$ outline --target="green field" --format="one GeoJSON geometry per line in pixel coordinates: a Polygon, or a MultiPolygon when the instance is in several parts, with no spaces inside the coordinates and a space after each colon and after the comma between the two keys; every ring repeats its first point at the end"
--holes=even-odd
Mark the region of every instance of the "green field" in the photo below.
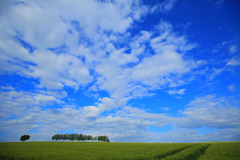
{"type": "Polygon", "coordinates": [[[233,142],[205,143],[118,143],[79,142],[9,142],[7,143],[0,143],[0,159],[3,160],[106,160],[151,160],[151,159],[155,160],[159,159],[168,160],[193,160],[197,159],[204,160],[240,160],[240,142],[233,142]]]}

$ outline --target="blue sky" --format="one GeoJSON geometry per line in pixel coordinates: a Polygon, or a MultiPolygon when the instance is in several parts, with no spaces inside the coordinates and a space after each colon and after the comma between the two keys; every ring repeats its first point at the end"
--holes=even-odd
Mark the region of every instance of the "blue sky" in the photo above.
{"type": "Polygon", "coordinates": [[[79,133],[95,135],[108,135],[111,141],[126,142],[193,142],[216,141],[240,141],[240,37],[239,4],[238,0],[205,0],[201,1],[183,0],[141,0],[137,1],[129,0],[91,0],[85,1],[63,0],[59,1],[55,0],[48,1],[40,0],[1,0],[0,5],[0,136],[0,141],[19,141],[20,136],[24,134],[31,134],[31,140],[51,140],[51,136],[58,133],[79,133]]]}

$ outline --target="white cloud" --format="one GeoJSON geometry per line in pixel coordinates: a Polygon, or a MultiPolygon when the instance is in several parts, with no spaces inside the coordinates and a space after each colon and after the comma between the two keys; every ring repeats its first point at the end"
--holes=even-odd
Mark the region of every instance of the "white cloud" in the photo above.
{"type": "Polygon", "coordinates": [[[210,69],[209,68],[209,67],[202,71],[202,74],[206,74],[204,75],[211,80],[212,80],[225,71],[226,71],[227,67],[225,66],[223,67],[219,67],[221,68],[214,67],[210,69]]]}
{"type": "Polygon", "coordinates": [[[199,129],[194,129],[190,130],[186,129],[175,129],[171,130],[168,132],[164,133],[160,133],[155,139],[159,142],[180,142],[178,143],[185,142],[202,142],[225,141],[238,141],[239,139],[239,129],[230,129],[226,128],[228,129],[213,130],[212,132],[210,128],[210,132],[202,134],[197,130],[199,129]]]}
{"type": "Polygon", "coordinates": [[[130,48],[126,49],[126,47],[117,50],[117,42],[111,40],[109,43],[108,37],[103,37],[103,41],[108,42],[105,49],[98,52],[94,57],[87,55],[86,56],[90,64],[92,61],[96,62],[95,71],[97,74],[96,82],[93,87],[95,91],[100,90],[104,90],[110,93],[111,97],[119,99],[129,97],[127,98],[140,97],[146,95],[150,95],[149,90],[156,89],[166,86],[177,86],[185,83],[180,77],[198,65],[191,60],[185,59],[184,55],[179,53],[178,51],[185,52],[195,47],[195,45],[189,44],[184,37],[179,37],[172,32],[170,23],[161,22],[158,26],[158,28],[151,32],[145,31],[141,31],[140,34],[131,38],[130,48]],[[107,52],[111,52],[106,55],[107,52]]]}
{"type": "MultiPolygon", "coordinates": [[[[215,140],[223,139],[228,140],[236,140],[237,136],[239,133],[239,108],[230,105],[225,99],[215,97],[211,95],[197,98],[189,104],[188,108],[182,111],[183,116],[175,117],[162,113],[151,113],[144,110],[129,106],[120,108],[108,115],[101,114],[102,110],[101,107],[110,107],[121,104],[106,97],[99,101],[98,106],[87,106],[83,107],[73,106],[68,106],[61,102],[59,102],[60,108],[42,108],[43,104],[50,104],[55,102],[57,98],[49,95],[38,93],[34,94],[27,92],[19,92],[11,89],[8,91],[1,92],[1,125],[0,130],[5,133],[9,134],[10,141],[19,140],[19,135],[29,133],[32,131],[38,131],[31,134],[32,140],[40,140],[50,140],[51,136],[61,131],[70,131],[74,129],[75,131],[84,133],[86,132],[93,135],[108,134],[113,141],[128,141],[171,142],[191,142],[215,140]],[[171,130],[164,133],[157,133],[149,130],[151,125],[159,129],[169,124],[175,127],[171,130]],[[205,134],[199,134],[199,130],[194,128],[207,127],[221,129],[218,131],[205,134]],[[193,128],[192,130],[183,128],[193,128]],[[229,130],[234,133],[229,134],[229,130]],[[218,138],[214,138],[214,136],[218,136],[218,138]]],[[[5,141],[7,139],[1,139],[1,141],[5,141]]],[[[165,108],[163,109],[167,110],[170,108],[165,108]]]]}
{"type": "Polygon", "coordinates": [[[227,61],[227,66],[239,66],[240,64],[240,57],[239,56],[235,56],[233,57],[227,61]]]}
{"type": "Polygon", "coordinates": [[[126,98],[114,98],[104,97],[102,98],[101,98],[97,101],[99,101],[97,104],[99,107],[101,111],[111,110],[115,108],[118,108],[122,106],[125,106],[128,99],[126,98]]]}
{"type": "Polygon", "coordinates": [[[1,124],[0,131],[9,134],[10,141],[17,141],[19,138],[19,134],[31,133],[32,140],[39,139],[39,135],[42,140],[50,140],[51,136],[61,131],[71,131],[73,128],[79,132],[88,132],[97,135],[106,133],[114,140],[120,140],[135,141],[133,140],[144,141],[145,135],[152,134],[147,131],[148,125],[155,125],[160,127],[166,124],[170,120],[166,120],[167,117],[163,114],[152,114],[136,108],[127,107],[114,115],[104,116],[100,114],[102,107],[112,107],[114,102],[117,105],[121,105],[108,98],[104,98],[99,102],[98,106],[87,106],[83,107],[73,106],[68,106],[61,102],[59,102],[60,108],[46,108],[42,105],[47,104],[55,103],[57,98],[52,96],[38,93],[34,94],[27,92],[18,92],[12,89],[1,93],[1,124]],[[31,131],[37,131],[36,133],[32,133],[31,131]],[[142,133],[141,137],[138,133],[142,133]]]}
{"type": "Polygon", "coordinates": [[[22,35],[25,41],[40,49],[57,46],[62,45],[64,38],[67,33],[67,31],[66,24],[62,22],[59,16],[52,10],[46,10],[43,5],[43,7],[41,7],[35,3],[29,3],[25,1],[25,2],[17,4],[13,2],[9,11],[4,13],[4,16],[1,16],[3,22],[7,24],[7,29],[11,29],[12,36],[16,36],[14,35],[17,31],[20,35],[22,35]]]}
{"type": "Polygon", "coordinates": [[[176,0],[166,0],[160,5],[160,9],[162,12],[166,12],[171,10],[176,2],[178,1],[176,0]]]}
{"type": "Polygon", "coordinates": [[[178,126],[190,128],[198,128],[206,126],[208,127],[219,128],[239,128],[240,126],[240,119],[238,115],[240,114],[240,110],[237,106],[230,104],[233,102],[229,102],[224,98],[218,98],[212,95],[206,95],[208,96],[200,97],[196,98],[196,99],[189,103],[189,107],[185,109],[182,113],[185,117],[184,117],[175,124],[178,126]]]}
{"type": "Polygon", "coordinates": [[[103,2],[91,0],[89,1],[60,1],[62,2],[54,1],[48,2],[38,1],[38,3],[45,6],[47,10],[51,10],[54,8],[56,8],[55,12],[62,14],[63,18],[68,20],[69,19],[75,20],[79,21],[82,28],[87,35],[91,37],[95,34],[98,29],[103,30],[117,32],[121,33],[125,32],[127,28],[129,28],[135,19],[140,19],[145,12],[146,9],[141,10],[140,6],[139,6],[137,1],[113,1],[113,3],[108,1],[103,2]],[[130,16],[138,10],[138,15],[130,16]],[[61,12],[58,10],[59,8],[61,12]]]}
{"type": "Polygon", "coordinates": [[[161,107],[161,110],[168,111],[171,109],[167,107],[163,107],[162,109],[161,107]]]}
{"type": "Polygon", "coordinates": [[[92,81],[92,78],[89,73],[88,69],[83,63],[81,60],[73,56],[67,54],[63,54],[57,55],[49,51],[44,51],[46,52],[35,52],[34,55],[36,66],[31,66],[32,73],[28,73],[33,77],[42,79],[41,80],[42,84],[48,88],[52,88],[61,89],[65,84],[65,86],[69,86],[76,89],[77,90],[80,85],[84,85],[87,84],[92,81]]]}
{"type": "Polygon", "coordinates": [[[17,91],[11,87],[10,90],[8,90],[0,92],[1,106],[1,113],[4,113],[6,117],[4,118],[11,117],[11,115],[20,116],[20,117],[29,113],[33,112],[37,112],[41,110],[41,108],[46,106],[47,104],[50,105],[54,103],[55,104],[63,104],[63,102],[59,99],[58,98],[53,96],[46,93],[34,93],[21,91],[17,91]]]}
{"type": "Polygon", "coordinates": [[[193,67],[192,61],[185,60],[184,56],[178,52],[180,50],[184,52],[194,48],[194,45],[187,43],[184,37],[179,37],[173,33],[172,34],[171,28],[172,28],[170,24],[165,22],[161,22],[157,28],[157,32],[159,32],[159,36],[153,37],[149,40],[154,53],[152,56],[147,57],[143,59],[141,63],[137,64],[132,71],[131,78],[137,81],[139,81],[146,85],[157,86],[166,85],[170,83],[178,83],[174,78],[178,76],[178,75],[182,75],[190,71],[193,67]]]}
{"type": "Polygon", "coordinates": [[[220,5],[221,5],[226,1],[224,0],[216,0],[215,5],[219,6],[220,5]]]}
{"type": "Polygon", "coordinates": [[[167,92],[171,95],[177,95],[175,94],[179,95],[183,95],[185,93],[186,89],[182,89],[178,90],[168,90],[167,92]]]}
{"type": "Polygon", "coordinates": [[[100,109],[94,106],[84,106],[86,107],[82,108],[82,113],[85,117],[90,118],[95,118],[99,115],[100,111],[100,109]]]}
{"type": "Polygon", "coordinates": [[[230,50],[229,48],[230,53],[235,53],[239,50],[238,49],[236,45],[234,45],[230,46],[230,50]]]}
{"type": "Polygon", "coordinates": [[[161,4],[153,6],[151,10],[151,12],[154,12],[159,11],[164,13],[168,12],[173,9],[174,5],[176,4],[177,0],[164,0],[161,4]]]}
{"type": "MultiPolygon", "coordinates": [[[[192,61],[185,59],[183,53],[193,48],[184,37],[180,37],[174,34],[169,23],[162,22],[151,31],[142,31],[131,38],[127,31],[135,21],[140,20],[147,12],[146,6],[141,7],[137,2],[129,1],[104,2],[90,1],[63,1],[59,2],[31,1],[25,1],[20,4],[12,4],[7,13],[0,17],[3,23],[0,28],[2,34],[0,43],[3,68],[1,73],[16,73],[22,76],[34,78],[39,80],[38,88],[47,88],[47,93],[35,93],[11,91],[3,93],[3,105],[7,107],[1,111],[5,114],[1,118],[7,118],[11,115],[18,116],[8,120],[2,119],[2,130],[15,134],[17,130],[22,133],[38,130],[37,134],[48,136],[53,133],[75,129],[79,131],[98,132],[103,134],[107,133],[117,140],[125,138],[134,140],[134,137],[142,140],[151,133],[147,131],[150,124],[161,128],[175,119],[162,114],[147,113],[146,111],[131,107],[126,107],[128,99],[150,95],[149,90],[158,89],[166,85],[181,84],[176,80],[182,75],[189,72],[192,67],[192,61]],[[64,87],[68,87],[78,90],[80,86],[85,86],[92,83],[88,90],[95,92],[102,90],[109,92],[109,97],[99,97],[98,102],[92,106],[80,106],[70,107],[64,104],[59,98],[67,97],[67,93],[63,91],[64,87]],[[115,115],[103,116],[105,111],[120,109],[115,115]],[[62,107],[56,109],[50,109],[46,106],[56,103],[62,107]],[[118,47],[129,42],[125,47],[118,47]],[[139,137],[140,132],[143,136],[139,137]],[[30,51],[29,47],[34,49],[30,51]],[[28,114],[24,113],[26,109],[28,114]]],[[[170,4],[169,5],[166,9],[172,8],[170,4]]]]}
{"type": "MultiPolygon", "coordinates": [[[[2,55],[1,61],[4,66],[2,72],[14,72],[22,76],[32,77],[41,81],[39,86],[51,90],[61,90],[65,86],[73,88],[77,91],[80,86],[85,86],[96,80],[91,88],[95,88],[94,91],[103,90],[109,92],[111,97],[119,99],[127,97],[135,97],[143,95],[149,95],[148,90],[158,88],[167,85],[176,86],[185,82],[182,80],[176,80],[182,75],[190,71],[193,66],[192,60],[186,60],[183,54],[181,54],[177,51],[185,52],[195,47],[188,43],[184,36],[179,36],[175,35],[170,24],[162,21],[153,32],[143,31],[138,34],[129,40],[129,34],[127,31],[135,21],[140,20],[143,16],[147,14],[147,6],[140,5],[140,2],[132,1],[101,2],[97,1],[63,1],[59,2],[31,1],[26,0],[18,4],[12,3],[9,8],[9,12],[5,12],[1,18],[4,23],[0,29],[10,32],[2,32],[4,38],[10,41],[4,41],[0,44],[2,55]],[[13,38],[18,35],[20,39],[29,45],[22,44],[13,38]],[[126,40],[130,42],[128,47],[117,47],[127,42],[126,40]],[[35,48],[32,54],[28,52],[28,46],[35,48]],[[148,47],[146,42],[150,42],[148,47]],[[60,48],[65,45],[65,49],[60,48]]],[[[167,1],[163,3],[167,6],[172,6],[175,1],[167,1]]]]}
{"type": "Polygon", "coordinates": [[[187,71],[188,71],[188,69],[184,61],[181,56],[177,53],[173,51],[169,50],[171,51],[166,51],[163,53],[157,54],[151,57],[147,58],[141,63],[135,67],[132,74],[132,78],[137,80],[141,80],[146,83],[150,78],[155,79],[159,77],[162,77],[167,76],[172,73],[183,73],[187,71]]]}
{"type": "Polygon", "coordinates": [[[42,87],[49,89],[61,89],[65,86],[71,87],[77,90],[80,86],[90,83],[93,79],[89,72],[95,62],[100,63],[93,69],[105,79],[105,75],[109,77],[107,82],[99,87],[110,91],[120,86],[109,88],[114,83],[114,79],[105,73],[101,73],[101,68],[105,71],[110,68],[117,69],[111,71],[116,72],[119,70],[118,65],[123,65],[135,61],[139,61],[136,57],[129,54],[124,54],[124,49],[117,50],[113,44],[109,49],[111,39],[117,41],[114,33],[123,33],[128,29],[133,22],[135,17],[138,21],[146,12],[146,7],[143,6],[145,11],[141,11],[141,8],[137,2],[129,1],[117,1],[113,3],[108,2],[84,1],[75,2],[75,1],[48,2],[38,1],[25,1],[17,4],[12,2],[8,12],[6,11],[1,18],[3,24],[0,30],[4,30],[2,38],[10,41],[2,40],[0,46],[3,53],[1,59],[2,63],[1,72],[14,72],[24,76],[39,78],[42,87]],[[12,38],[18,34],[23,41],[36,48],[33,54],[29,53],[25,47],[12,38]],[[55,52],[46,50],[51,47],[58,47],[64,44],[69,45],[68,54],[60,53],[53,53],[55,52]],[[83,38],[95,45],[91,48],[84,43],[80,45],[76,42],[83,38]],[[111,52],[110,56],[106,60],[102,57],[106,51],[111,52]],[[109,36],[109,37],[104,34],[105,31],[115,32],[109,36]],[[82,62],[82,58],[85,58],[86,67],[82,62]],[[137,15],[133,15],[134,12],[138,10],[137,15]],[[75,27],[71,22],[77,22],[75,27]],[[106,50],[100,49],[106,46],[106,50]],[[89,10],[95,11],[89,13],[89,10]],[[96,53],[92,53],[98,50],[100,50],[96,53]],[[112,62],[108,65],[108,61],[112,62]],[[105,41],[102,41],[104,36],[105,41]],[[113,65],[117,65],[115,68],[113,65]]]}
{"type": "Polygon", "coordinates": [[[230,85],[229,84],[228,89],[229,91],[233,92],[237,89],[236,88],[234,84],[230,85]]]}
{"type": "Polygon", "coordinates": [[[0,88],[3,90],[14,90],[14,88],[10,86],[1,86],[0,88]]]}

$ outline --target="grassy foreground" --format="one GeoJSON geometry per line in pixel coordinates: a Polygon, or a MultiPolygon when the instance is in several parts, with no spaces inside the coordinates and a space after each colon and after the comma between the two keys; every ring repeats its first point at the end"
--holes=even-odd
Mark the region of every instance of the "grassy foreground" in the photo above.
{"type": "Polygon", "coordinates": [[[0,159],[3,160],[106,160],[151,160],[151,159],[155,160],[159,159],[170,160],[193,160],[197,159],[204,160],[240,160],[240,142],[214,143],[111,143],[81,142],[10,142],[8,143],[0,143],[0,159]]]}

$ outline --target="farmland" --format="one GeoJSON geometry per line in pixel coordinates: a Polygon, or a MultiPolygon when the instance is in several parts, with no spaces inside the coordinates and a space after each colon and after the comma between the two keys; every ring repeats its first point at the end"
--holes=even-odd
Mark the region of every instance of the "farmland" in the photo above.
{"type": "Polygon", "coordinates": [[[0,159],[7,160],[29,160],[27,159],[36,160],[82,160],[127,160],[151,160],[151,159],[155,160],[159,159],[168,160],[174,159],[175,160],[192,160],[196,159],[205,160],[226,160],[235,160],[240,159],[240,142],[235,142],[203,143],[111,143],[81,142],[9,142],[7,143],[0,143],[0,159]]]}

